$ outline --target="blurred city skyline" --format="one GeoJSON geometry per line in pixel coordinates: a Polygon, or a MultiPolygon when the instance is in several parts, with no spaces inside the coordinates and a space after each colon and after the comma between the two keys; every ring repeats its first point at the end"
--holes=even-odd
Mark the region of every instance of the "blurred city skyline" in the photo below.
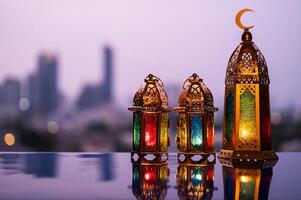
{"type": "Polygon", "coordinates": [[[0,82],[3,83],[7,77],[15,77],[22,81],[37,68],[37,56],[44,51],[54,52],[58,56],[59,62],[58,76],[59,90],[73,101],[77,99],[87,83],[95,84],[104,79],[104,71],[100,67],[103,62],[101,49],[108,44],[113,48],[115,56],[113,94],[115,101],[126,108],[134,94],[148,73],[152,73],[158,76],[168,85],[176,85],[180,87],[187,77],[196,72],[202,77],[213,93],[217,106],[222,109],[223,105],[225,72],[229,57],[239,43],[242,32],[234,23],[234,17],[238,10],[247,7],[253,9],[256,13],[246,14],[243,18],[243,22],[247,24],[254,24],[255,28],[251,30],[255,43],[261,50],[267,60],[271,82],[271,94],[272,108],[284,108],[295,105],[300,106],[300,93],[295,91],[295,86],[301,83],[299,76],[301,70],[299,61],[301,26],[298,8],[301,4],[297,1],[267,1],[239,2],[235,4],[231,2],[191,1],[187,2],[177,1],[154,1],[150,2],[142,1],[126,2],[106,1],[71,1],[44,1],[30,0],[25,2],[0,0],[0,82]]]}

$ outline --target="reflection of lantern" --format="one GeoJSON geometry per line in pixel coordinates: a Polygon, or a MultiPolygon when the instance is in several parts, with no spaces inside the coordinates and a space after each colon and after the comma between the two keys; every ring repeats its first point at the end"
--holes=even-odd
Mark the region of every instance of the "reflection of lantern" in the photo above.
{"type": "Polygon", "coordinates": [[[272,151],[271,146],[270,117],[269,86],[269,79],[267,66],[264,57],[260,51],[252,41],[252,35],[246,28],[242,36],[242,41],[233,53],[229,61],[226,73],[225,84],[225,98],[223,139],[222,150],[218,156],[218,157],[228,159],[247,160],[269,160],[278,159],[277,155],[272,151]]]}
{"type": "Polygon", "coordinates": [[[191,159],[194,155],[198,154],[202,157],[200,162],[205,162],[207,158],[211,155],[213,155],[215,161],[214,144],[214,114],[217,110],[213,104],[213,97],[210,91],[203,82],[203,80],[199,78],[197,74],[193,74],[192,76],[187,79],[184,83],[183,88],[179,97],[178,107],[173,109],[179,113],[177,124],[178,131],[176,140],[177,140],[178,156],[179,162],[183,161],[191,162],[195,162],[191,159]],[[180,156],[184,155],[186,157],[181,160],[180,156]]]}
{"type": "Polygon", "coordinates": [[[167,193],[167,186],[169,174],[169,170],[167,166],[167,164],[159,164],[155,165],[149,164],[147,165],[135,163],[131,166],[133,166],[132,179],[132,191],[134,195],[137,199],[163,199],[166,197],[167,193]]]}
{"type": "Polygon", "coordinates": [[[133,106],[128,109],[133,111],[133,146],[132,157],[136,153],[142,157],[138,157],[142,162],[145,158],[144,156],[148,154],[153,154],[157,160],[161,160],[162,155],[167,155],[169,143],[168,128],[169,124],[168,113],[169,112],[167,95],[163,87],[163,82],[157,77],[149,74],[145,80],[145,82],[136,93],[134,97],[133,106]]]}
{"type": "Polygon", "coordinates": [[[273,172],[272,165],[266,168],[256,167],[252,166],[252,168],[243,168],[223,165],[223,170],[224,192],[224,199],[263,199],[268,199],[268,194],[273,172]]]}
{"type": "Polygon", "coordinates": [[[177,172],[177,187],[179,199],[212,199],[213,195],[214,185],[214,165],[195,165],[179,164],[177,172]]]}

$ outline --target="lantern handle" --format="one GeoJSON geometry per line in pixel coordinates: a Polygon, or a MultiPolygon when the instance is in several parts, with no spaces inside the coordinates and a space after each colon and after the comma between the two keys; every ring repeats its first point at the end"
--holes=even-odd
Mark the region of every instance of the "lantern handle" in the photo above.
{"type": "Polygon", "coordinates": [[[195,73],[194,73],[188,78],[187,78],[183,85],[183,89],[185,89],[187,86],[188,82],[193,82],[193,81],[197,82],[201,81],[202,83],[203,79],[199,78],[199,76],[195,73]]]}
{"type": "Polygon", "coordinates": [[[145,82],[153,80],[153,81],[157,81],[160,86],[163,87],[164,87],[163,81],[158,77],[152,74],[150,74],[146,77],[145,82]]]}

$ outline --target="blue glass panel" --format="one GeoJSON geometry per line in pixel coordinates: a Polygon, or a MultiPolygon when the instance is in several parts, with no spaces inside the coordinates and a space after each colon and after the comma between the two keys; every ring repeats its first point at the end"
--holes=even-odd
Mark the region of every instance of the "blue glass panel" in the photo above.
{"type": "Polygon", "coordinates": [[[191,141],[192,147],[195,149],[200,150],[201,147],[203,143],[203,134],[202,121],[202,117],[199,115],[192,115],[190,119],[190,123],[191,141]]]}
{"type": "Polygon", "coordinates": [[[192,184],[195,186],[201,185],[202,179],[202,173],[200,168],[196,168],[192,170],[191,177],[192,184]]]}

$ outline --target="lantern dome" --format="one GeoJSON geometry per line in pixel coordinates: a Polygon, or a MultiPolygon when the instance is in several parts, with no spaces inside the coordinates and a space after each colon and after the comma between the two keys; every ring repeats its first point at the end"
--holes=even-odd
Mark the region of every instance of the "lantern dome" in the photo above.
{"type": "Polygon", "coordinates": [[[254,84],[259,83],[259,84],[268,86],[270,82],[268,74],[267,64],[263,55],[256,45],[252,41],[252,34],[246,29],[242,35],[242,41],[235,50],[232,54],[229,60],[226,72],[226,77],[225,82],[226,86],[231,86],[237,83],[245,83],[254,84]]]}
{"type": "Polygon", "coordinates": [[[181,92],[178,101],[178,107],[174,109],[177,111],[198,111],[202,112],[207,111],[216,112],[217,108],[214,107],[213,102],[213,96],[209,89],[207,87],[203,82],[203,79],[199,78],[199,76],[195,73],[191,76],[184,82],[182,91],[181,92]]]}
{"type": "Polygon", "coordinates": [[[133,111],[137,110],[156,111],[169,111],[168,102],[168,98],[166,92],[165,92],[163,83],[160,78],[157,77],[151,74],[150,74],[145,78],[144,83],[138,90],[135,94],[133,102],[133,106],[128,109],[133,111]]]}

